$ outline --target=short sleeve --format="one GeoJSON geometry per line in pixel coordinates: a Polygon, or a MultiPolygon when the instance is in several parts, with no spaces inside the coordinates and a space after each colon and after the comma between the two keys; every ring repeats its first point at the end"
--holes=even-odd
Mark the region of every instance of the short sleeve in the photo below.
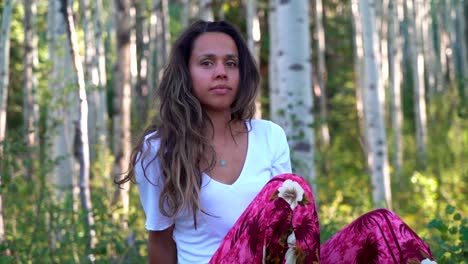
{"type": "Polygon", "coordinates": [[[289,145],[288,144],[286,135],[283,129],[278,125],[272,122],[271,131],[272,138],[270,138],[270,144],[274,145],[273,149],[272,170],[273,176],[286,173],[291,173],[292,171],[291,166],[289,145]]]}
{"type": "Polygon", "coordinates": [[[150,141],[147,135],[142,151],[137,160],[135,167],[135,176],[140,196],[140,200],[146,216],[145,226],[147,230],[154,231],[158,231],[166,229],[174,223],[173,219],[162,215],[159,208],[159,200],[162,187],[162,183],[160,163],[158,159],[154,159],[159,147],[159,142],[155,140],[150,141]],[[141,155],[141,153],[145,153],[148,155],[141,155]],[[142,160],[143,156],[147,157],[142,160]],[[146,174],[146,178],[144,173],[144,171],[146,174]]]}

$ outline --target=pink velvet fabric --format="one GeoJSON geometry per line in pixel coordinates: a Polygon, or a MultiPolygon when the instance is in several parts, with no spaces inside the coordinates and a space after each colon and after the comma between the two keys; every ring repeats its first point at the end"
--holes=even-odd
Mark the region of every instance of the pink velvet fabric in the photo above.
{"type": "Polygon", "coordinates": [[[227,263],[350,263],[420,263],[424,258],[432,259],[432,255],[428,246],[394,213],[385,209],[378,209],[362,216],[346,227],[321,246],[319,223],[312,193],[307,183],[302,177],[292,174],[283,174],[273,178],[254,199],[229,232],[212,258],[210,263],[222,264],[227,263]],[[285,190],[284,186],[290,186],[294,182],[303,189],[303,196],[300,191],[297,198],[289,188],[287,192],[279,192],[285,190]]]}

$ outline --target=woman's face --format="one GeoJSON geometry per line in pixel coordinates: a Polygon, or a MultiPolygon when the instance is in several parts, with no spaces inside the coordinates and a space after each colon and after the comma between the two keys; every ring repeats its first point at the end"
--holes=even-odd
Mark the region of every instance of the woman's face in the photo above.
{"type": "Polygon", "coordinates": [[[189,69],[195,95],[205,109],[211,112],[225,112],[230,110],[230,106],[235,100],[239,87],[239,59],[237,47],[232,38],[228,34],[217,32],[208,32],[202,34],[195,40],[189,61],[189,69]]]}

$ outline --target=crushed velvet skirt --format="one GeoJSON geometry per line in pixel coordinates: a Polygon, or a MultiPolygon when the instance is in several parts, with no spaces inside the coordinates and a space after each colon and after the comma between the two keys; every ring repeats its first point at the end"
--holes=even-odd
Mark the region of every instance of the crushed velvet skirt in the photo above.
{"type": "Polygon", "coordinates": [[[313,195],[307,183],[302,177],[292,174],[283,174],[272,178],[254,199],[229,232],[212,258],[210,263],[220,264],[245,263],[337,263],[435,263],[428,245],[393,212],[385,209],[379,209],[368,213],[360,217],[336,234],[325,243],[320,246],[320,229],[313,195]]]}

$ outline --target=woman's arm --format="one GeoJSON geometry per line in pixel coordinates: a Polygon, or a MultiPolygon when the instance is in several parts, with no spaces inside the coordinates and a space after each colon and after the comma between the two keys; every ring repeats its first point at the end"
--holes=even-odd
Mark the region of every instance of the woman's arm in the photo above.
{"type": "Polygon", "coordinates": [[[176,245],[172,237],[173,233],[174,225],[162,231],[149,231],[148,242],[148,259],[150,264],[177,264],[177,252],[176,245]]]}

